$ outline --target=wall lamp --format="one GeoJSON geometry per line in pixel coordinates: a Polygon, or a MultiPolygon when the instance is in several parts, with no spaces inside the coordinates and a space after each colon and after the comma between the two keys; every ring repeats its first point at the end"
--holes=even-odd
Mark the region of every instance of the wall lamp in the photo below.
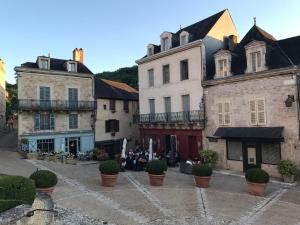
{"type": "Polygon", "coordinates": [[[294,95],[288,95],[287,100],[286,98],[285,103],[286,107],[292,107],[292,103],[296,101],[295,100],[294,95]]]}

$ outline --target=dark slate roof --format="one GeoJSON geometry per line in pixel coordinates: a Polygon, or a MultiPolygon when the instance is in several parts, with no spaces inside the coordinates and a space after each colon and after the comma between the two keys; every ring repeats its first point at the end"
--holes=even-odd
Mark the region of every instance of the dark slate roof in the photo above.
{"type": "Polygon", "coordinates": [[[252,138],[271,139],[283,139],[282,133],[283,129],[283,127],[219,127],[213,136],[223,138],[252,138]]]}
{"type": "Polygon", "coordinates": [[[126,100],[138,101],[138,93],[136,92],[129,92],[111,85],[101,79],[95,77],[94,85],[95,89],[95,98],[109,99],[126,100]]]}
{"type": "MultiPolygon", "coordinates": [[[[248,32],[241,41],[231,53],[232,53],[231,71],[233,75],[239,75],[243,74],[247,67],[245,47],[247,44],[255,40],[258,41],[262,41],[266,43],[267,52],[266,53],[266,66],[270,69],[274,69],[287,67],[300,64],[300,36],[295,37],[282,40],[277,40],[270,34],[258,26],[254,25],[248,32]]],[[[215,63],[213,59],[207,66],[206,75],[206,79],[210,80],[214,78],[215,70],[215,63]]]]}
{"type": "MultiPolygon", "coordinates": [[[[50,58],[50,70],[60,71],[64,71],[67,72],[66,63],[68,61],[74,61],[72,60],[66,60],[62,59],[50,58]]],[[[76,60],[77,64],[77,71],[78,73],[93,74],[85,65],[77,61],[76,60]]],[[[38,65],[37,62],[26,62],[21,65],[21,67],[31,68],[35,68],[38,69],[38,65]]],[[[43,57],[45,56],[40,56],[43,57]]]]}

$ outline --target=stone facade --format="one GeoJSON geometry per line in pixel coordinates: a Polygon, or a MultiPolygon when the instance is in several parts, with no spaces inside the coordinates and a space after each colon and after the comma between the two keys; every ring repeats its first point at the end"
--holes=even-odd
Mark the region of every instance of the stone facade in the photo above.
{"type": "MultiPolygon", "coordinates": [[[[263,72],[257,75],[253,74],[236,76],[204,82],[207,124],[204,135],[204,143],[205,147],[215,150],[219,154],[218,166],[227,169],[243,171],[243,161],[237,161],[227,160],[226,141],[223,139],[218,139],[217,142],[210,142],[207,137],[211,137],[220,125],[218,123],[218,102],[229,102],[231,110],[231,124],[227,127],[251,127],[250,122],[249,101],[252,99],[261,98],[265,99],[266,123],[263,127],[284,127],[283,134],[284,140],[281,144],[281,159],[289,159],[296,162],[300,166],[300,144],[299,139],[298,100],[297,98],[291,107],[286,107],[285,102],[288,95],[297,96],[297,91],[295,71],[282,69],[273,73],[269,71],[263,72]]],[[[279,176],[276,165],[262,164],[262,168],[267,170],[272,176],[279,176]]]]}
{"type": "Polygon", "coordinates": [[[0,59],[0,128],[4,126],[5,125],[6,117],[6,82],[5,71],[4,67],[4,63],[2,59],[0,59]]]}

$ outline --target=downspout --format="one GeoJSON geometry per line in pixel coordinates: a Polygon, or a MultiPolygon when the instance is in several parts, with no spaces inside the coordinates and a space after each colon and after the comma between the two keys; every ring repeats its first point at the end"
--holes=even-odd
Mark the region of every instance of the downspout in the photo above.
{"type": "Polygon", "coordinates": [[[298,111],[297,109],[298,113],[297,113],[298,115],[298,138],[300,141],[300,73],[296,73],[296,81],[297,97],[297,103],[298,111]]]}
{"type": "Polygon", "coordinates": [[[203,41],[200,47],[201,51],[201,64],[203,69],[201,69],[202,73],[202,77],[201,84],[203,93],[202,94],[202,102],[199,104],[202,104],[203,112],[203,129],[205,129],[206,125],[206,121],[207,121],[206,117],[205,102],[206,104],[205,92],[204,88],[202,84],[202,83],[206,78],[206,62],[205,47],[203,41]]]}

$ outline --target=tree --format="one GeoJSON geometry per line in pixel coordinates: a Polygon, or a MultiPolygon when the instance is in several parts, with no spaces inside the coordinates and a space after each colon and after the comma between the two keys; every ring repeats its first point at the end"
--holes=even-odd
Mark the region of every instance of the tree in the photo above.
{"type": "Polygon", "coordinates": [[[17,84],[12,84],[6,83],[6,90],[8,93],[8,97],[6,99],[6,118],[10,117],[13,113],[17,111],[17,84]]]}

